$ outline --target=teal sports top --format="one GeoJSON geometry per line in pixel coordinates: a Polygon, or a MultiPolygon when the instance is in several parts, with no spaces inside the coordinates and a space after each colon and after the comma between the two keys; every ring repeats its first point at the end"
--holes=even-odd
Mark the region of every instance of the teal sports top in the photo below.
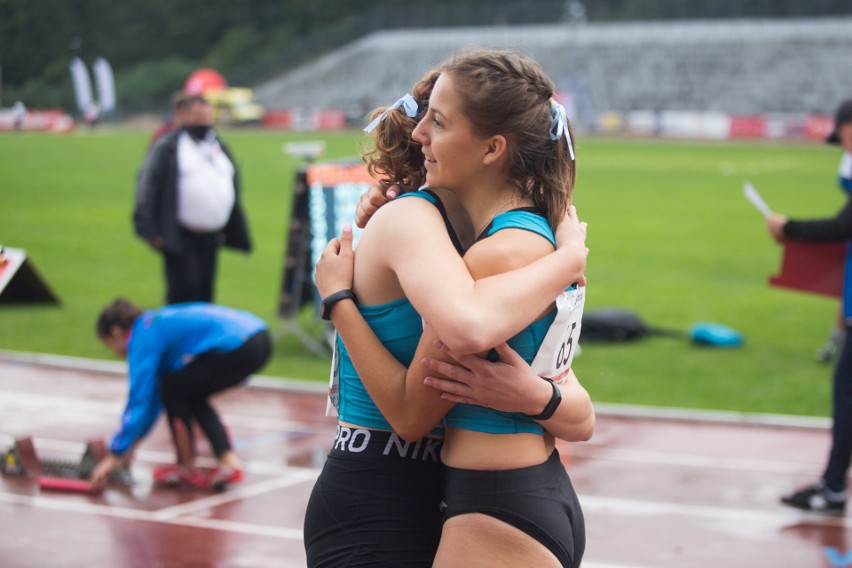
{"type": "MultiPolygon", "coordinates": [[[[357,305],[360,313],[381,342],[402,365],[410,366],[423,331],[422,319],[406,297],[386,303],[374,305],[357,305]]],[[[339,368],[339,392],[338,415],[340,420],[368,428],[376,429],[393,430],[391,426],[378,409],[357,373],[346,348],[342,341],[337,341],[337,349],[339,368]]],[[[396,199],[412,196],[425,199],[437,207],[446,220],[446,214],[439,198],[427,189],[403,194],[396,199]]],[[[431,435],[440,434],[442,430],[438,428],[431,435]]],[[[454,235],[448,223],[449,234],[454,235]]]]}
{"type": "MultiPolygon", "coordinates": [[[[545,430],[538,422],[521,413],[509,413],[474,405],[458,404],[448,412],[443,421],[446,427],[496,434],[532,433],[543,434],[545,430]]],[[[477,239],[477,241],[488,237],[503,229],[511,228],[529,230],[544,237],[555,247],[555,238],[546,219],[538,210],[531,208],[522,208],[509,211],[496,216],[477,239]]],[[[532,363],[535,356],[557,314],[557,310],[553,309],[542,318],[536,321],[508,340],[508,344],[528,363],[532,363]]]]}

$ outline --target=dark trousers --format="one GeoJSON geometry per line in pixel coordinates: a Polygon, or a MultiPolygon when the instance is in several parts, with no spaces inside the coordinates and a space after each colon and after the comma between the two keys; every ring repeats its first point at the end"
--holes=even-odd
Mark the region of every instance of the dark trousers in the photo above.
{"type": "Polygon", "coordinates": [[[222,353],[214,352],[201,354],[181,370],[163,376],[160,382],[160,396],[167,414],[170,429],[175,443],[175,419],[180,420],[193,440],[193,423],[197,423],[209,441],[214,454],[218,457],[231,449],[230,439],[218,415],[208,399],[211,395],[239,384],[265,365],[271,355],[271,339],[268,331],[264,330],[254,335],[236,350],[222,353]]]}
{"type": "Polygon", "coordinates": [[[833,412],[832,445],[827,466],[823,478],[829,490],[840,492],[845,491],[847,474],[849,469],[852,456],[852,327],[847,325],[843,348],[835,368],[833,388],[833,412]]]}
{"type": "Polygon", "coordinates": [[[213,302],[219,237],[219,233],[203,234],[184,231],[183,236],[184,246],[181,253],[164,253],[164,265],[167,289],[166,294],[166,303],[171,304],[186,302],[213,302]]]}

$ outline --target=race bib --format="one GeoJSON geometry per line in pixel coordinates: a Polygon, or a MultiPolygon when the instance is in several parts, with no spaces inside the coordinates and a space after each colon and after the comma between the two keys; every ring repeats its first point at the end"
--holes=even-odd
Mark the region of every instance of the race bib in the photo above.
{"type": "Polygon", "coordinates": [[[339,380],[340,376],[340,368],[338,354],[338,336],[335,330],[332,351],[332,358],[330,372],[326,410],[326,416],[330,416],[337,417],[338,415],[340,392],[339,380]]]}
{"type": "Polygon", "coordinates": [[[550,379],[556,382],[561,382],[567,377],[577,346],[580,335],[585,296],[585,287],[578,287],[573,289],[562,292],[556,302],[558,312],[554,321],[551,325],[531,365],[534,372],[541,377],[550,379]]]}

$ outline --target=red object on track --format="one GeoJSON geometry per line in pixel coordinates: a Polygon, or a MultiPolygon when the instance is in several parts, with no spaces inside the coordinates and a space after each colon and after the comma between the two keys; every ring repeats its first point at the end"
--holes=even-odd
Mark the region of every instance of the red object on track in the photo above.
{"type": "Polygon", "coordinates": [[[93,493],[98,492],[92,488],[90,482],[83,480],[41,476],[38,480],[39,485],[41,489],[78,492],[87,493],[93,493]]]}

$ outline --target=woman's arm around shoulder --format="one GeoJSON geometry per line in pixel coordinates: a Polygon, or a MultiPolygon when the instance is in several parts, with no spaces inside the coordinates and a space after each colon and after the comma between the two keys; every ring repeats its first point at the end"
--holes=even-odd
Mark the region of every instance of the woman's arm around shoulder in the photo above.
{"type": "MultiPolygon", "coordinates": [[[[392,245],[396,250],[390,261],[405,294],[425,320],[433,326],[441,339],[459,353],[480,352],[506,340],[539,317],[550,305],[555,297],[572,283],[581,279],[584,271],[586,253],[584,231],[574,217],[577,229],[573,244],[554,251],[547,241],[527,231],[507,229],[473,246],[465,255],[465,261],[447,254],[447,247],[432,247],[434,236],[421,235],[413,242],[399,234],[400,242],[407,242],[413,250],[404,251],[403,246],[392,245]],[[521,233],[516,241],[510,241],[505,233],[521,233]],[[519,243],[531,243],[531,250],[519,243]],[[474,265],[482,269],[474,273],[474,265]]],[[[379,210],[371,223],[375,223],[383,210],[379,210]]],[[[446,236],[446,246],[452,246],[446,236]]]]}
{"type": "MultiPolygon", "coordinates": [[[[449,402],[480,405],[505,412],[518,412],[532,416],[540,414],[550,402],[553,395],[553,385],[535,375],[529,365],[506,343],[495,347],[501,360],[492,362],[474,355],[452,355],[444,345],[441,350],[453,357],[451,362],[434,358],[424,358],[419,362],[432,372],[424,378],[424,385],[441,392],[441,398],[449,402]]],[[[539,421],[552,436],[569,442],[585,441],[591,438],[595,425],[595,412],[589,395],[571,369],[564,381],[557,384],[562,399],[554,414],[548,419],[539,421]]]]}

